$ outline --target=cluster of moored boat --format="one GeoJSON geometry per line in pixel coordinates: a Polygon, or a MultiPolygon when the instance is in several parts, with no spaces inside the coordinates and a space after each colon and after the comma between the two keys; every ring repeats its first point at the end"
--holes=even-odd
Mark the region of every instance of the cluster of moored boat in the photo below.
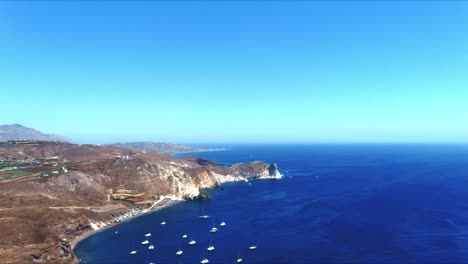
{"type": "MultiPolygon", "coordinates": [[[[140,243],[143,245],[147,245],[149,244],[148,248],[149,250],[153,250],[154,249],[154,245],[150,244],[150,242],[148,239],[152,234],[150,233],[146,233],[148,234],[145,234],[146,239],[140,243]]],[[[209,232],[212,233],[216,233],[218,230],[213,221],[213,225],[209,232]]],[[[176,256],[180,256],[184,253],[183,252],[180,248],[175,252],[176,256]]],[[[205,257],[200,262],[201,264],[205,264],[209,263],[209,259],[205,257]]],[[[196,245],[196,240],[192,239],[187,244],[191,246],[196,245]]],[[[215,248],[211,243],[207,249],[207,251],[213,251],[216,249],[215,248]]],[[[211,217],[208,215],[203,214],[199,217],[202,219],[208,219],[211,217]]],[[[236,260],[236,263],[241,263],[243,260],[239,255],[236,260]]],[[[254,250],[258,247],[256,245],[252,245],[248,247],[250,250],[254,250]]],[[[220,227],[224,227],[226,226],[226,222],[222,221],[219,225],[220,227]]],[[[129,255],[133,255],[137,254],[137,250],[132,250],[129,255]]],[[[188,235],[183,233],[182,238],[187,240],[188,236],[188,235]]],[[[161,222],[161,225],[166,225],[166,222],[161,222]]]]}

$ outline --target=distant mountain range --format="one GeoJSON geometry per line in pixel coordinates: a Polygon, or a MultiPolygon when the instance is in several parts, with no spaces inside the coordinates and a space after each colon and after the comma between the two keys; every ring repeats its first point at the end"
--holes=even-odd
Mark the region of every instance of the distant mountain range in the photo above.
{"type": "Polygon", "coordinates": [[[117,147],[136,151],[140,151],[150,153],[161,153],[170,154],[183,153],[195,152],[218,151],[224,149],[210,148],[203,148],[192,146],[165,143],[155,142],[135,142],[133,143],[117,143],[111,145],[117,147]]]}
{"type": "MultiPolygon", "coordinates": [[[[60,142],[72,143],[73,141],[61,135],[46,134],[34,129],[18,124],[14,124],[10,125],[0,125],[0,142],[4,141],[25,140],[60,142]]],[[[213,151],[223,150],[221,149],[210,149],[191,146],[157,142],[134,142],[132,143],[123,143],[109,144],[112,146],[130,150],[151,153],[159,153],[170,154],[196,152],[213,151]]]]}
{"type": "Polygon", "coordinates": [[[11,125],[0,125],[0,141],[21,140],[32,140],[41,141],[64,142],[72,142],[71,140],[65,137],[59,135],[49,134],[45,134],[41,132],[34,129],[23,126],[19,124],[13,124],[11,125]]]}

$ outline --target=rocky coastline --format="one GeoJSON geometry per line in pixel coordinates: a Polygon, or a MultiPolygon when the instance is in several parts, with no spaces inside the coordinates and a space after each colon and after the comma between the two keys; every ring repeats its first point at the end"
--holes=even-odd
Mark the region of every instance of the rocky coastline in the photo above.
{"type": "Polygon", "coordinates": [[[259,161],[237,164],[228,167],[202,159],[190,157],[184,158],[176,158],[166,155],[127,150],[111,146],[82,145],[54,142],[31,142],[22,144],[7,144],[0,147],[0,209],[0,257],[3,263],[33,262],[44,263],[78,263],[72,248],[83,239],[99,231],[142,214],[154,211],[181,201],[191,199],[207,199],[205,189],[216,187],[226,182],[239,181],[247,181],[251,179],[276,179],[282,177],[276,165],[259,161]]]}

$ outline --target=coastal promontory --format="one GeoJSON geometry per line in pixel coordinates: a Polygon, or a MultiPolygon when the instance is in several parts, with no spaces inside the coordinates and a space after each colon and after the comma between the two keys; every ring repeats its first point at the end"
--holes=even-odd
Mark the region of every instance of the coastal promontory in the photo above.
{"type": "Polygon", "coordinates": [[[228,166],[193,157],[177,158],[165,154],[149,153],[120,148],[116,146],[84,145],[59,142],[24,141],[0,142],[0,258],[3,263],[21,263],[32,262],[55,263],[73,263],[78,262],[72,249],[74,243],[83,235],[107,226],[113,225],[126,219],[162,206],[176,200],[204,198],[204,189],[214,187],[229,181],[242,181],[252,178],[273,178],[279,175],[276,166],[259,161],[228,166]]]}

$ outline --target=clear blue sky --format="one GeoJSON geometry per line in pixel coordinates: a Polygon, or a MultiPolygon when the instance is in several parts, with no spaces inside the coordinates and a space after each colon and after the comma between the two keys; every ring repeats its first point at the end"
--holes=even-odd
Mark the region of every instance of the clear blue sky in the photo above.
{"type": "Polygon", "coordinates": [[[80,142],[107,143],[117,141],[150,140],[176,142],[323,142],[468,141],[468,2],[374,2],[370,1],[318,2],[121,2],[12,2],[0,2],[0,124],[19,123],[50,133],[62,134],[80,142]]]}

